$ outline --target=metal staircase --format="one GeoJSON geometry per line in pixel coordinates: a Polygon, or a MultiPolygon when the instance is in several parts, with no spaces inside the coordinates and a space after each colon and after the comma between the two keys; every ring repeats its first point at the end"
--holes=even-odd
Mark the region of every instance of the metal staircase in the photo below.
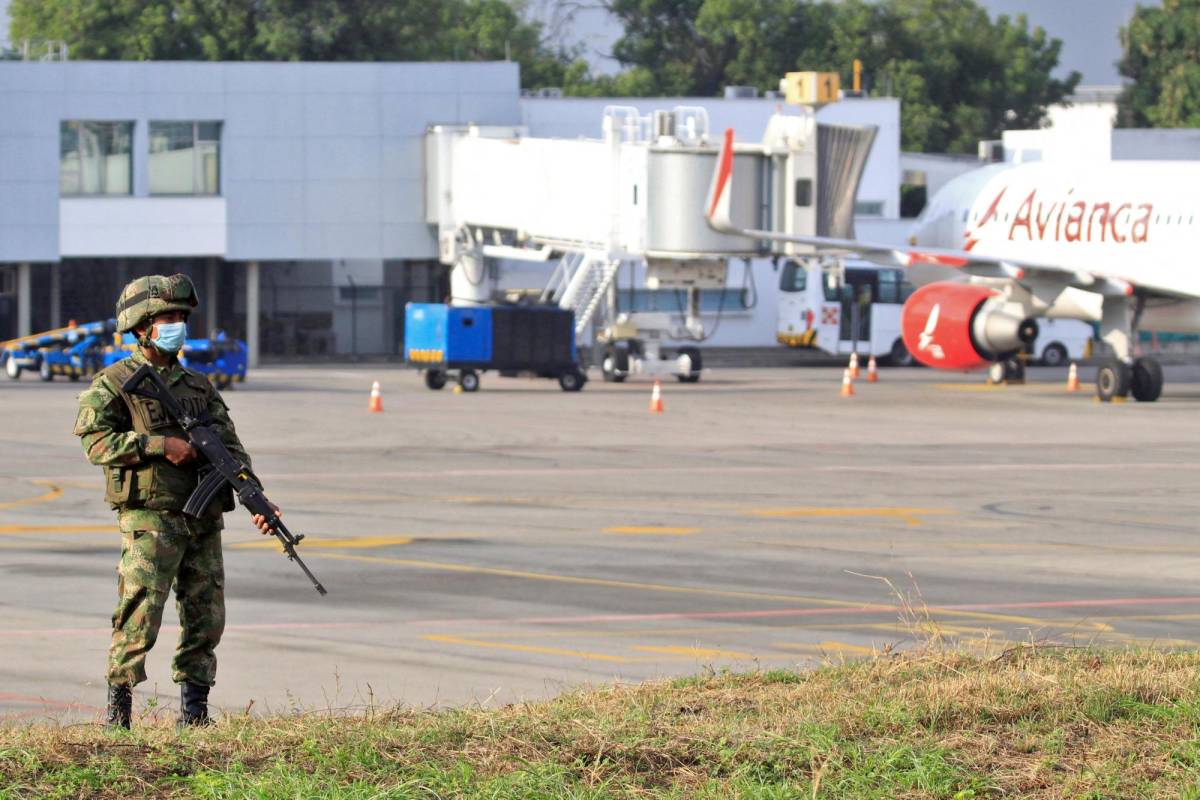
{"type": "Polygon", "coordinates": [[[562,258],[542,296],[543,302],[554,302],[561,308],[574,310],[575,316],[575,330],[578,337],[586,330],[597,310],[604,301],[608,290],[616,276],[622,262],[619,258],[613,258],[607,253],[596,251],[568,251],[562,258]]]}

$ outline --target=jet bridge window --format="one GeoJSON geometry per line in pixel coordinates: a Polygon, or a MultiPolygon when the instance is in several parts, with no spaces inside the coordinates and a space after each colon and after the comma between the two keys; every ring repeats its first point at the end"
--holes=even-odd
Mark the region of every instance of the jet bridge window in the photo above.
{"type": "Polygon", "coordinates": [[[797,207],[810,207],[812,204],[812,180],[808,178],[798,179],[795,183],[795,203],[797,207]]]}

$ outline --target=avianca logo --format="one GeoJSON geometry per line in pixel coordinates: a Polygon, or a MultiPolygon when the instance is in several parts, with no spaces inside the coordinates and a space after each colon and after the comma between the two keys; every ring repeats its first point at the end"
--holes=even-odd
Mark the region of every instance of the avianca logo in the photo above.
{"type": "MultiPolygon", "coordinates": [[[[1086,201],[1072,198],[1074,190],[1069,190],[1065,198],[1052,201],[1039,197],[1037,189],[1033,189],[1021,203],[1015,213],[1008,232],[1008,241],[1023,241],[1143,243],[1148,241],[1150,222],[1153,216],[1153,205],[1149,203],[1142,204],[1086,201]]],[[[965,247],[969,251],[978,241],[977,235],[983,226],[997,217],[997,209],[1007,187],[1000,192],[972,231],[966,234],[967,240],[965,247]]]]}
{"type": "Polygon", "coordinates": [[[941,360],[945,357],[943,349],[941,346],[933,342],[933,338],[940,316],[940,304],[935,304],[932,309],[923,331],[919,334],[918,349],[922,351],[928,351],[931,356],[936,359],[941,360]]]}

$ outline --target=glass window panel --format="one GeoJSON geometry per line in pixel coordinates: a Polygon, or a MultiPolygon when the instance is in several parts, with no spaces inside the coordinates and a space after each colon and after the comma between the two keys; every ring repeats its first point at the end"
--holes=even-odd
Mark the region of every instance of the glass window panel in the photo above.
{"type": "Polygon", "coordinates": [[[899,285],[900,279],[899,273],[893,270],[884,269],[879,272],[878,302],[883,303],[898,303],[900,291],[899,285]]]}
{"type": "Polygon", "coordinates": [[[803,265],[793,260],[788,260],[784,264],[781,276],[780,289],[784,292],[803,292],[806,290],[807,278],[807,272],[803,265]]]}
{"type": "Polygon", "coordinates": [[[221,122],[173,121],[150,122],[150,151],[148,168],[150,193],[161,195],[195,195],[220,194],[219,169],[219,149],[221,122]]]}
{"type": "Polygon", "coordinates": [[[132,122],[65,121],[60,124],[60,193],[66,195],[130,195],[132,184],[131,166],[132,122]]]}

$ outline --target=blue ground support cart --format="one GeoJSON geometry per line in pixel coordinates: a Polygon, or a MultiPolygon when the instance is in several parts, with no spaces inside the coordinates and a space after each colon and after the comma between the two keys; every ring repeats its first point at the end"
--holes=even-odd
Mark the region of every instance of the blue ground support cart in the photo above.
{"type": "MultiPolygon", "coordinates": [[[[223,332],[217,331],[211,339],[186,339],[179,356],[181,363],[186,367],[207,377],[214,385],[223,390],[235,382],[244,382],[247,374],[248,352],[245,342],[228,338],[223,332]]],[[[136,348],[136,340],[132,334],[127,333],[122,336],[118,345],[107,348],[104,359],[104,366],[119,362],[136,348]]]]}
{"type": "Polygon", "coordinates": [[[115,319],[78,324],[72,323],[66,327],[16,339],[0,344],[0,358],[5,372],[10,379],[18,379],[24,371],[37,372],[43,381],[49,381],[60,374],[74,381],[91,375],[104,366],[103,349],[115,327],[115,319]]]}
{"type": "Polygon", "coordinates": [[[452,307],[447,305],[410,303],[406,306],[405,355],[408,364],[422,370],[427,388],[442,389],[455,372],[462,391],[471,392],[478,390],[480,373],[491,370],[506,378],[527,375],[557,379],[563,391],[580,391],[588,378],[577,361],[574,332],[574,312],[553,306],[516,306],[452,307]]]}

